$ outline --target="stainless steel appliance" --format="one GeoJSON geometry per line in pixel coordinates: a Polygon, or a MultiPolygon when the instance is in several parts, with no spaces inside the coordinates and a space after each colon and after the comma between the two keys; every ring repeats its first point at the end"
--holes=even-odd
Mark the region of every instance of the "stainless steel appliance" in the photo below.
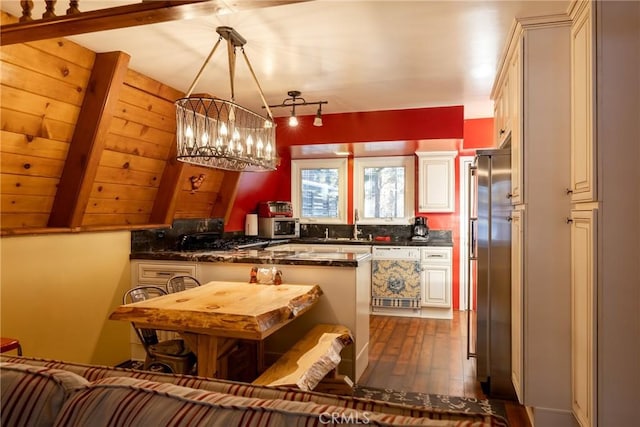
{"type": "MultiPolygon", "coordinates": [[[[468,356],[475,356],[477,361],[477,377],[486,393],[491,397],[507,399],[515,399],[516,395],[511,380],[511,234],[510,217],[512,208],[510,198],[511,186],[510,149],[478,151],[470,175],[473,181],[470,186],[476,203],[470,203],[470,255],[469,277],[473,277],[474,266],[476,273],[476,307],[471,306],[468,315],[468,356]],[[471,337],[475,337],[475,352],[471,351],[471,337]]],[[[470,294],[467,301],[473,301],[470,294]]]]}
{"type": "Polygon", "coordinates": [[[280,217],[293,217],[292,203],[288,201],[264,201],[258,203],[258,216],[263,218],[280,217]]]}
{"type": "Polygon", "coordinates": [[[300,234],[299,218],[281,217],[261,218],[258,219],[258,235],[269,239],[298,238],[300,234]]]}
{"type": "Polygon", "coordinates": [[[372,247],[372,307],[375,312],[375,307],[421,309],[421,284],[420,249],[404,247],[372,247]]]}
{"type": "Polygon", "coordinates": [[[425,217],[415,217],[414,222],[412,233],[412,239],[417,241],[422,240],[427,240],[428,236],[429,230],[427,223],[428,219],[425,217]]]}

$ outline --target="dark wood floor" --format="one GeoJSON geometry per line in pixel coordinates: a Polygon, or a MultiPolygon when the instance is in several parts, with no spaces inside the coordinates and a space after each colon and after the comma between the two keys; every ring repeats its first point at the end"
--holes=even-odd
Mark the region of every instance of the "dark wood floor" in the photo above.
{"type": "MultiPolygon", "coordinates": [[[[371,328],[370,335],[369,364],[358,384],[379,388],[386,388],[435,394],[444,394],[469,397],[486,398],[475,378],[475,359],[466,359],[466,312],[455,311],[453,320],[429,319],[372,315],[370,323],[371,328]]],[[[511,402],[506,402],[508,420],[511,427],[529,427],[524,407],[511,402]]]]}

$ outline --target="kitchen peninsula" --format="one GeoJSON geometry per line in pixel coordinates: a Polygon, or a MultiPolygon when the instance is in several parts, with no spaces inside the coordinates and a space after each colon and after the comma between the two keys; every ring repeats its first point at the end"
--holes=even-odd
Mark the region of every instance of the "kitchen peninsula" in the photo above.
{"type": "MultiPolygon", "coordinates": [[[[203,283],[211,281],[249,281],[252,267],[275,267],[281,271],[284,283],[315,284],[321,288],[323,295],[315,306],[295,322],[290,323],[267,339],[265,345],[267,362],[274,361],[315,325],[319,323],[341,324],[349,328],[354,336],[354,344],[343,350],[339,372],[357,381],[367,367],[369,338],[369,308],[371,288],[371,254],[348,252],[315,252],[303,250],[262,250],[247,249],[232,251],[167,251],[133,252],[131,256],[131,272],[132,286],[147,284],[163,285],[174,274],[190,274],[196,276],[203,283]]],[[[137,359],[136,350],[132,349],[133,357],[137,359]]],[[[133,347],[138,344],[132,339],[133,347]]]]}

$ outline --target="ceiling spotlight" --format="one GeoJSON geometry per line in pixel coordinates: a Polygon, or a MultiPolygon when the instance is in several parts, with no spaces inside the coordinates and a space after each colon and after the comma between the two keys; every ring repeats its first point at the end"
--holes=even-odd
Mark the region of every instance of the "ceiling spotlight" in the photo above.
{"type": "Polygon", "coordinates": [[[289,125],[290,127],[294,127],[298,126],[298,120],[295,114],[295,105],[292,110],[291,115],[289,119],[289,125]]]}
{"type": "Polygon", "coordinates": [[[314,119],[313,124],[314,126],[319,127],[323,126],[322,115],[321,108],[321,104],[320,104],[317,111],[316,116],[314,119]]]}
{"type": "Polygon", "coordinates": [[[307,102],[304,98],[300,97],[301,92],[296,90],[286,92],[290,98],[286,98],[281,104],[273,105],[269,105],[268,108],[290,107],[292,108],[288,126],[293,127],[297,126],[299,122],[295,112],[295,106],[318,105],[318,109],[315,117],[313,123],[314,126],[323,126],[321,108],[322,104],[327,104],[329,101],[321,101],[307,102]]]}

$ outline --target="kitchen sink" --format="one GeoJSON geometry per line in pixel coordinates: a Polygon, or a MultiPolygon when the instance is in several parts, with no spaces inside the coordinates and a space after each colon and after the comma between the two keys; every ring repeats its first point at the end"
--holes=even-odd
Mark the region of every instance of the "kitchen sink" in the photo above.
{"type": "Polygon", "coordinates": [[[338,242],[369,242],[369,240],[360,238],[358,239],[351,238],[345,237],[339,237],[321,238],[317,238],[313,237],[315,238],[305,238],[301,239],[302,241],[317,242],[335,243],[338,242]]]}
{"type": "Polygon", "coordinates": [[[335,252],[300,252],[295,254],[287,256],[286,258],[291,259],[316,259],[320,260],[325,259],[339,259],[341,260],[348,259],[348,254],[341,253],[335,252]]]}

